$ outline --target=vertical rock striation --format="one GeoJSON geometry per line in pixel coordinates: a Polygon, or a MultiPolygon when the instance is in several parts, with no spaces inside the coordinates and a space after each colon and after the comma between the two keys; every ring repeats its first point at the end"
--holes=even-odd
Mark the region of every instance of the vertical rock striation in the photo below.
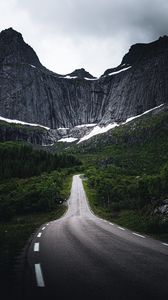
{"type": "Polygon", "coordinates": [[[57,74],[46,69],[40,62],[36,54],[32,48],[24,42],[22,35],[11,28],[0,32],[0,115],[7,118],[16,119],[31,123],[38,123],[52,128],[67,127],[71,128],[80,124],[96,123],[107,124],[115,121],[119,122],[124,121],[129,117],[139,114],[151,108],[163,103],[167,102],[168,90],[168,58],[167,54],[168,48],[168,37],[164,37],[150,44],[139,44],[133,45],[123,59],[120,66],[106,71],[103,76],[97,79],[83,69],[76,70],[70,74],[64,75],[57,74]]]}

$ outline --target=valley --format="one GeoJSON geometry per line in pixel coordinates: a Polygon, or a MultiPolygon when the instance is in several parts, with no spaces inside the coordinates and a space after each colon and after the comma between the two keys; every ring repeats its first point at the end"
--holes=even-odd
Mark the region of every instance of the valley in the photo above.
{"type": "Polygon", "coordinates": [[[16,300],[31,299],[34,292],[37,299],[45,299],[55,291],[55,277],[60,286],[59,293],[63,293],[66,299],[68,293],[77,300],[82,289],[84,299],[102,299],[103,295],[107,296],[114,290],[115,299],[124,299],[124,292],[117,289],[119,284],[123,285],[130,299],[159,299],[167,294],[164,273],[167,269],[166,261],[168,240],[168,87],[168,37],[164,36],[149,44],[136,44],[131,47],[118,66],[107,70],[98,79],[82,68],[65,75],[54,73],[43,66],[34,50],[24,41],[22,35],[10,27],[0,33],[0,244],[0,275],[6,299],[16,296],[16,300]],[[34,264],[38,265],[39,244],[45,272],[44,281],[48,283],[44,294],[38,288],[34,264]],[[133,289],[126,278],[136,274],[135,269],[141,270],[131,282],[133,289]],[[42,250],[37,234],[45,227],[42,238],[42,250]],[[23,285],[23,294],[19,297],[21,291],[18,287],[21,281],[23,285]],[[111,286],[110,275],[114,278],[117,273],[117,278],[111,286]],[[153,265],[160,271],[160,278],[153,269],[153,265]],[[65,277],[69,283],[64,292],[65,277]],[[90,272],[91,276],[89,283],[86,275],[90,272]],[[76,279],[80,285],[75,291],[76,279]],[[148,269],[151,276],[145,278],[148,269]],[[152,288],[152,280],[158,283],[152,288]],[[101,280],[104,285],[101,290],[101,280]],[[85,271],[82,276],[82,267],[85,271]],[[128,253],[124,253],[128,247],[128,253]],[[58,269],[53,268],[57,264],[58,269]],[[79,252],[83,253],[78,257],[79,252]]]}

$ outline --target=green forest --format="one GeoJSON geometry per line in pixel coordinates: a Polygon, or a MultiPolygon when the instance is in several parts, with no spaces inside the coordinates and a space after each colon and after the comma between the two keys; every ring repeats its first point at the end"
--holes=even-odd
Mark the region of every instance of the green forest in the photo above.
{"type": "Polygon", "coordinates": [[[97,214],[124,226],[138,231],[147,233],[164,240],[168,241],[168,215],[156,213],[158,207],[167,203],[168,195],[168,122],[168,113],[164,112],[157,115],[146,116],[125,126],[121,126],[103,135],[96,136],[91,140],[80,146],[76,149],[72,149],[72,152],[77,154],[83,162],[86,167],[85,176],[86,177],[85,186],[92,208],[97,214]]]}
{"type": "Polygon", "coordinates": [[[62,154],[52,154],[43,150],[34,150],[32,146],[25,144],[14,142],[7,142],[3,143],[0,143],[0,180],[8,179],[13,177],[18,178],[25,178],[39,175],[44,172],[50,172],[54,170],[59,170],[59,169],[72,167],[76,165],[80,165],[80,161],[76,157],[72,155],[62,154]]]}
{"type": "Polygon", "coordinates": [[[59,203],[65,201],[62,195],[63,185],[67,177],[71,172],[71,168],[82,165],[80,161],[72,155],[62,154],[52,154],[42,150],[34,150],[31,146],[20,143],[7,142],[0,144],[0,221],[7,221],[16,215],[50,211],[59,203]]]}
{"type": "Polygon", "coordinates": [[[36,150],[30,145],[19,142],[5,142],[0,144],[0,245],[0,276],[2,284],[6,290],[11,289],[11,278],[13,275],[16,257],[20,254],[27,241],[30,237],[37,229],[42,224],[56,219],[62,216],[65,212],[67,208],[65,201],[69,196],[71,187],[72,175],[80,170],[82,162],[73,155],[69,154],[54,154],[41,150],[36,150]]]}

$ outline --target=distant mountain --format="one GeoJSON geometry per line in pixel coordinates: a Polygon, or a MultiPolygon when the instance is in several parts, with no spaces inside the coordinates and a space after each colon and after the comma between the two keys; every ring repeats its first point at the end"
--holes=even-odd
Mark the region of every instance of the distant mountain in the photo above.
{"type": "Polygon", "coordinates": [[[72,77],[76,77],[82,79],[94,79],[97,77],[94,77],[88,72],[83,68],[79,69],[77,69],[71,73],[68,74],[63,77],[69,77],[67,76],[72,77]]]}
{"type": "Polygon", "coordinates": [[[138,43],[134,45],[132,45],[129,51],[123,58],[121,64],[117,67],[106,70],[103,76],[114,72],[119,71],[131,66],[138,66],[139,64],[143,64],[150,60],[155,58],[156,59],[160,57],[160,56],[164,56],[168,50],[168,37],[166,36],[162,36],[164,37],[161,37],[156,41],[147,44],[143,43],[138,43]]]}
{"type": "Polygon", "coordinates": [[[11,28],[0,32],[0,116],[6,118],[15,119],[30,123],[35,123],[55,129],[62,128],[69,128],[72,130],[76,125],[91,124],[107,125],[115,122],[120,123],[125,121],[129,118],[143,113],[143,112],[167,102],[168,96],[168,36],[160,37],[157,41],[147,44],[137,44],[132,46],[118,67],[109,69],[98,79],[94,77],[84,69],[79,69],[69,74],[63,75],[57,74],[45,68],[41,63],[33,49],[28,45],[24,41],[21,34],[11,28]]]}
{"type": "Polygon", "coordinates": [[[40,62],[39,59],[34,51],[29,45],[25,43],[21,34],[11,28],[4,30],[0,33],[0,64],[4,65],[13,64],[19,64],[24,63],[31,64],[39,68],[43,68],[43,67],[40,62]]]}

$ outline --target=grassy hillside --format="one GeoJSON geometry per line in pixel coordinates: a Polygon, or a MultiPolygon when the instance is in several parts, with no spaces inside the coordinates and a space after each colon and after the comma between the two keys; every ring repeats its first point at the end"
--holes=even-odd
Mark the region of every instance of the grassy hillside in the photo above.
{"type": "Polygon", "coordinates": [[[137,230],[155,235],[168,241],[168,214],[162,214],[156,213],[157,208],[162,205],[166,205],[168,196],[168,116],[168,112],[163,112],[157,115],[147,116],[123,126],[121,126],[105,134],[97,136],[87,142],[80,145],[76,151],[86,167],[85,174],[88,179],[86,188],[94,210],[97,212],[118,223],[137,230]]]}
{"type": "Polygon", "coordinates": [[[76,146],[76,148],[71,148],[72,153],[76,153],[81,158],[90,165],[97,165],[97,163],[103,167],[110,165],[113,165],[120,168],[122,172],[124,172],[131,174],[158,174],[158,168],[161,169],[167,161],[168,137],[168,112],[163,112],[157,115],[147,116],[147,115],[135,121],[116,128],[104,134],[98,135],[87,141],[76,146]]]}

